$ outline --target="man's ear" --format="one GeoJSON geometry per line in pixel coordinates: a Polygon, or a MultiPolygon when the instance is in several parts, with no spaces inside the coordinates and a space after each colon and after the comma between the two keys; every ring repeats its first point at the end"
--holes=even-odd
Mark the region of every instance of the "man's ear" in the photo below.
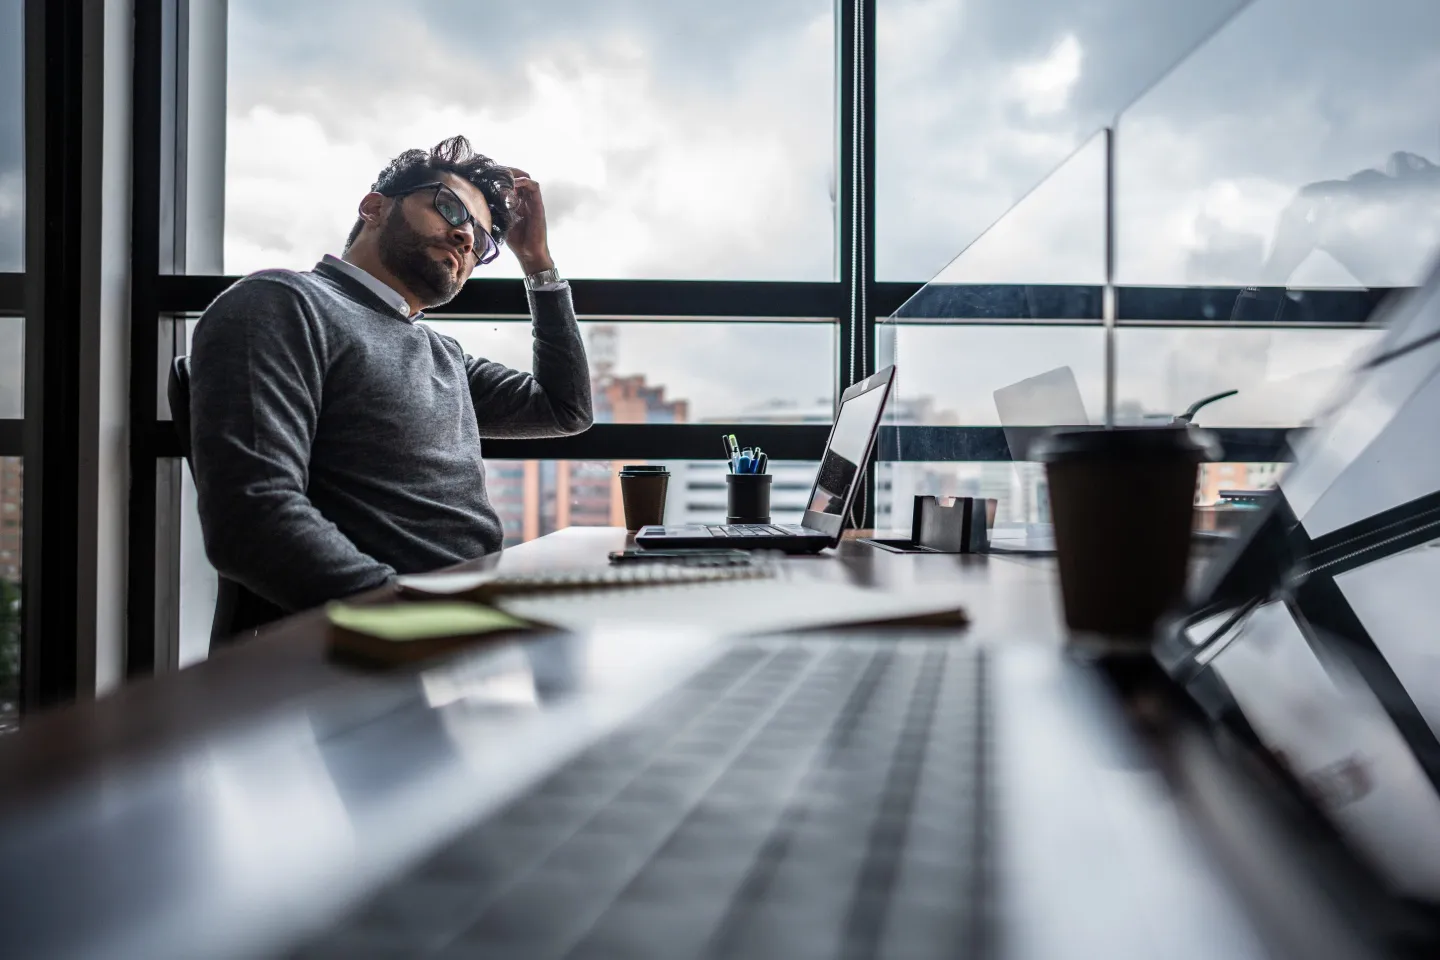
{"type": "Polygon", "coordinates": [[[359,203],[358,214],[361,219],[370,224],[379,224],[383,206],[387,198],[378,192],[370,192],[359,203]]]}

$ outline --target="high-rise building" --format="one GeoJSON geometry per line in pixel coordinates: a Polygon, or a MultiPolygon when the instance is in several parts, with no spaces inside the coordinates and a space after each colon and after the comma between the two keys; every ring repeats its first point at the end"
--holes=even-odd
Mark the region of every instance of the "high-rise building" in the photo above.
{"type": "Polygon", "coordinates": [[[21,458],[5,457],[0,459],[0,579],[18,583],[20,578],[22,539],[22,510],[23,462],[21,458]]]}
{"type": "MultiPolygon", "coordinates": [[[[491,461],[486,464],[487,493],[504,526],[506,546],[526,541],[568,526],[623,526],[623,509],[616,466],[612,461],[546,461],[491,461]]],[[[593,417],[597,423],[686,423],[689,413],[689,401],[668,399],[664,385],[650,385],[644,375],[617,376],[613,373],[618,347],[618,333],[614,326],[600,325],[591,329],[587,352],[591,360],[593,417]]],[[[672,491],[680,489],[678,478],[672,478],[672,491]]]]}

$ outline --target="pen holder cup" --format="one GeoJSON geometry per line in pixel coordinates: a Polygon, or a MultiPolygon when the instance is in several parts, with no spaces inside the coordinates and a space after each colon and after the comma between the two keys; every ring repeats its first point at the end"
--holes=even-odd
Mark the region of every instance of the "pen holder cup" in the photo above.
{"type": "Polygon", "coordinates": [[[771,522],[770,512],[771,474],[727,474],[727,524],[767,524],[771,522]]]}

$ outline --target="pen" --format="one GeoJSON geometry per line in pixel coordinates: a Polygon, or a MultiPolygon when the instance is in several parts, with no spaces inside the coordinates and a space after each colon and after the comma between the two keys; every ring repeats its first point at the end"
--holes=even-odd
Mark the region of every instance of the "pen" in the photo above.
{"type": "Polygon", "coordinates": [[[768,455],[762,452],[759,452],[754,473],[761,474],[765,473],[768,465],[768,455]]]}
{"type": "Polygon", "coordinates": [[[736,436],[732,433],[727,439],[729,456],[733,458],[740,456],[740,450],[736,436]]]}

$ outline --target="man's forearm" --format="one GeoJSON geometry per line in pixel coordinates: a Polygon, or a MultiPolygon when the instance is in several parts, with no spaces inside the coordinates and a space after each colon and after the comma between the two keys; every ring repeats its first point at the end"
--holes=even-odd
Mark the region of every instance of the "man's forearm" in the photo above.
{"type": "Polygon", "coordinates": [[[551,291],[531,290],[528,295],[533,323],[533,368],[535,377],[545,391],[557,416],[557,424],[566,434],[588,429],[593,420],[590,376],[588,359],[573,307],[571,293],[567,284],[563,290],[551,291]]]}
{"type": "Polygon", "coordinates": [[[533,325],[533,373],[526,373],[484,360],[472,361],[469,370],[472,396],[482,438],[533,438],[571,435],[586,430],[593,421],[588,362],[567,283],[554,290],[530,290],[528,295],[533,325]]]}

